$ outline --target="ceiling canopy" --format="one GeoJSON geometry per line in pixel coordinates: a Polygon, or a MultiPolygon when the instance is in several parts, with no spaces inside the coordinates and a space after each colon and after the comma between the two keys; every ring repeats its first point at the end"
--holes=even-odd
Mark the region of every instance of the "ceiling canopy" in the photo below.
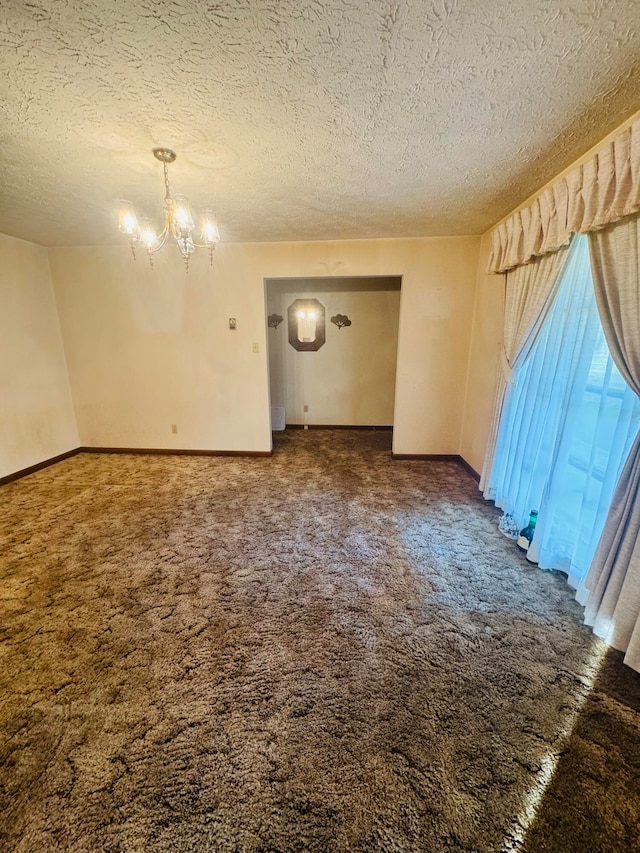
{"type": "Polygon", "coordinates": [[[0,85],[2,157],[0,161],[0,231],[46,245],[93,245],[119,242],[116,215],[119,198],[129,198],[152,216],[162,202],[162,168],[150,154],[154,146],[169,146],[178,152],[171,183],[198,208],[212,202],[223,242],[472,234],[484,231],[640,107],[640,30],[637,0],[567,0],[318,0],[195,0],[116,3],[110,0],[15,0],[0,8],[0,85]]]}

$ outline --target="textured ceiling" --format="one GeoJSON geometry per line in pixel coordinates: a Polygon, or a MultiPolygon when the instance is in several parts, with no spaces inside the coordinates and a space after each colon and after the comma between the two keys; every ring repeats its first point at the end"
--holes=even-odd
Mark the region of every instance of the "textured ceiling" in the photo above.
{"type": "Polygon", "coordinates": [[[481,233],[640,106],[640,0],[266,0],[11,0],[0,5],[0,195],[0,231],[47,245],[89,245],[118,242],[114,216],[118,198],[129,198],[149,216],[160,212],[163,193],[161,167],[151,156],[152,145],[171,145],[180,155],[171,173],[173,189],[189,194],[194,208],[211,204],[225,241],[325,239],[481,233]]]}

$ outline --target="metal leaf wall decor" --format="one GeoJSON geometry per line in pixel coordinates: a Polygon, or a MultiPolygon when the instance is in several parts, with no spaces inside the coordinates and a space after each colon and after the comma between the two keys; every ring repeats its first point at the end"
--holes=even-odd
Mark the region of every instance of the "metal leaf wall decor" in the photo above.
{"type": "Polygon", "coordinates": [[[347,315],[338,314],[330,318],[332,323],[333,323],[337,326],[339,330],[344,327],[352,325],[351,321],[347,315]]]}

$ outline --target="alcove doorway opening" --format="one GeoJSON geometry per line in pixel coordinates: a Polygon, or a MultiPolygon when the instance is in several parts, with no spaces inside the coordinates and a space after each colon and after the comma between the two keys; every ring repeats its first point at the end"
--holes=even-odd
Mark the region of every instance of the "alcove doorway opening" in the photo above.
{"type": "Polygon", "coordinates": [[[269,395],[272,432],[287,428],[362,428],[393,429],[399,318],[402,276],[398,276],[298,277],[265,279],[269,395]]]}

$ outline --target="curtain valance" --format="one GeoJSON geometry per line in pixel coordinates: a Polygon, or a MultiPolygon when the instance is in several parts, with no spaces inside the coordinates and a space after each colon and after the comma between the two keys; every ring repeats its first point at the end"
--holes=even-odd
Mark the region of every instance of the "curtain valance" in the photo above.
{"type": "Polygon", "coordinates": [[[527,207],[515,213],[492,231],[492,248],[488,272],[499,273],[530,262],[534,257],[556,251],[569,240],[572,233],[585,233],[602,228],[632,214],[640,212],[640,117],[622,133],[600,149],[590,160],[572,170],[551,185],[527,207]]]}

